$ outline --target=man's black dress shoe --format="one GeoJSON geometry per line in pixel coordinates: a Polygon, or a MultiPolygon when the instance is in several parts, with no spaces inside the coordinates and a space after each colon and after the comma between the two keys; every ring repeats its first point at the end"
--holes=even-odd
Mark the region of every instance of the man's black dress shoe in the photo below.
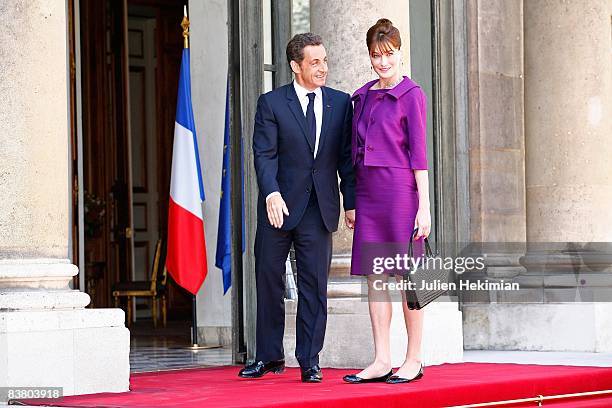
{"type": "Polygon", "coordinates": [[[322,381],[322,374],[321,369],[318,364],[308,368],[301,368],[301,378],[302,382],[313,383],[318,383],[322,381]]]}
{"type": "Polygon", "coordinates": [[[262,361],[256,361],[252,364],[248,365],[240,371],[238,375],[243,378],[258,378],[264,375],[269,372],[273,372],[278,374],[283,372],[285,368],[285,360],[277,360],[275,361],[264,362],[262,361]]]}
{"type": "Polygon", "coordinates": [[[366,379],[357,376],[357,375],[353,374],[344,376],[343,379],[345,382],[353,384],[367,383],[380,382],[386,382],[387,379],[392,376],[393,371],[391,369],[388,373],[382,376],[366,379]]]}
{"type": "Polygon", "coordinates": [[[393,375],[389,377],[386,381],[386,383],[391,384],[407,383],[422,378],[424,375],[424,368],[422,364],[421,363],[419,371],[415,377],[411,379],[403,378],[396,375],[393,375]]]}

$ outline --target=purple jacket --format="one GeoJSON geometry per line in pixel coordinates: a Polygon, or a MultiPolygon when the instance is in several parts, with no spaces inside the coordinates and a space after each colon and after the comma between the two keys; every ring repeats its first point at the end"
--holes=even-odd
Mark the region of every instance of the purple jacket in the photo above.
{"type": "MultiPolygon", "coordinates": [[[[368,166],[377,166],[419,169],[427,169],[426,124],[426,96],[419,86],[405,75],[403,80],[398,85],[386,92],[377,95],[377,100],[372,108],[369,125],[365,139],[364,164],[368,166]]],[[[367,83],[356,91],[352,97],[354,104],[354,114],[352,122],[352,160],[355,165],[358,150],[357,135],[357,126],[360,120],[365,120],[361,116],[366,94],[370,87],[378,80],[374,80],[367,83]]]]}

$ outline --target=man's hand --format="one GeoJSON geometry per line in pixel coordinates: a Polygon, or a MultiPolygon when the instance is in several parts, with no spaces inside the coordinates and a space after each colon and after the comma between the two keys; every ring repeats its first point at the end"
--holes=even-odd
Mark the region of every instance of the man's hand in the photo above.
{"type": "Polygon", "coordinates": [[[283,214],[288,217],[289,212],[285,202],[280,194],[274,194],[269,197],[266,201],[267,211],[268,217],[270,224],[277,228],[281,228],[283,223],[283,214]]]}
{"type": "Polygon", "coordinates": [[[345,225],[350,229],[354,229],[355,225],[355,210],[348,210],[346,211],[345,212],[345,225]]]}

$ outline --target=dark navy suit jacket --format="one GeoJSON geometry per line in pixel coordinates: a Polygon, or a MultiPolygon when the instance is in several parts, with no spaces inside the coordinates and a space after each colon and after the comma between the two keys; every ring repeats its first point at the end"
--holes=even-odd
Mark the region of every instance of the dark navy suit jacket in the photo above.
{"type": "Polygon", "coordinates": [[[270,192],[279,191],[289,210],[289,216],[285,216],[281,230],[291,230],[299,223],[308,203],[311,189],[315,189],[321,214],[327,230],[332,232],[337,230],[340,212],[338,174],[341,180],[339,188],[342,192],[344,210],[355,209],[355,179],[351,157],[352,104],[349,94],[326,87],[322,87],[323,107],[321,130],[316,158],[313,157],[314,148],[307,136],[307,124],[303,111],[292,83],[259,96],[256,112],[253,139],[254,162],[259,186],[258,213],[258,223],[269,223],[267,215],[265,199],[270,192]]]}

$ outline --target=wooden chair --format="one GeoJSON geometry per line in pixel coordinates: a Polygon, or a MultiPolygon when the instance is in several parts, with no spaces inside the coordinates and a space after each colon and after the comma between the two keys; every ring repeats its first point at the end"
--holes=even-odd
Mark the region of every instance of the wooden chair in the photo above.
{"type": "Polygon", "coordinates": [[[113,288],[113,294],[115,307],[119,307],[119,303],[120,297],[127,297],[127,324],[130,328],[133,320],[132,311],[135,298],[140,297],[149,298],[151,303],[152,317],[154,327],[157,327],[158,315],[158,302],[161,298],[162,308],[161,306],[163,328],[167,325],[167,308],[166,295],[167,273],[165,266],[165,262],[162,262],[162,241],[160,238],[156,244],[153,266],[151,274],[151,280],[143,281],[119,282],[113,288]],[[162,273],[159,277],[159,269],[162,269],[162,273]]]}

